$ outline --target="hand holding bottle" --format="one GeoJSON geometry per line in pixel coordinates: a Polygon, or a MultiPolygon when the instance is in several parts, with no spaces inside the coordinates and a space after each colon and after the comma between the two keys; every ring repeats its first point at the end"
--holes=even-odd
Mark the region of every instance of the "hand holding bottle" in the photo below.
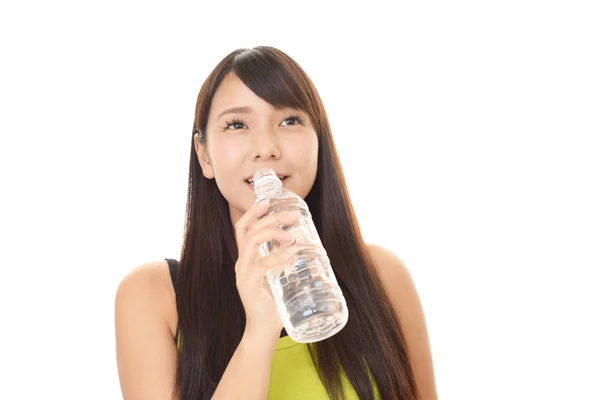
{"type": "Polygon", "coordinates": [[[279,337],[283,325],[265,275],[267,271],[271,269],[273,273],[280,273],[294,256],[294,251],[289,247],[294,241],[294,237],[282,229],[282,225],[293,224],[300,216],[299,212],[283,212],[270,215],[260,219],[267,211],[269,206],[269,199],[256,204],[247,211],[235,225],[235,233],[239,256],[235,265],[236,285],[243,304],[246,316],[246,324],[245,331],[252,335],[279,337]],[[260,244],[276,239],[280,244],[280,249],[262,258],[259,251],[260,244]]]}

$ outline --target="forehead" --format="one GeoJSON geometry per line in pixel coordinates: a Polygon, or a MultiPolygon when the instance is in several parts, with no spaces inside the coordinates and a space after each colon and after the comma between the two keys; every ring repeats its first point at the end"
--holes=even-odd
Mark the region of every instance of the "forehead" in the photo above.
{"type": "Polygon", "coordinates": [[[228,108],[240,106],[248,106],[256,110],[275,110],[274,106],[260,98],[253,92],[233,73],[229,73],[222,81],[216,91],[212,101],[210,115],[215,118],[223,111],[228,108]]]}

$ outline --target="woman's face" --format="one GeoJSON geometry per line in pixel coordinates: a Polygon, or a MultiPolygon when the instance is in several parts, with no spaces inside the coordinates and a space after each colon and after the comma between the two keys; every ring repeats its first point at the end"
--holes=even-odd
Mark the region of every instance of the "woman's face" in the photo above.
{"type": "Polygon", "coordinates": [[[318,142],[317,135],[307,113],[291,108],[278,109],[254,94],[234,73],[230,73],[222,81],[215,94],[211,105],[207,126],[207,142],[204,148],[195,135],[195,147],[204,176],[209,179],[215,179],[219,189],[229,204],[233,224],[253,205],[255,199],[254,188],[247,182],[259,168],[271,168],[281,176],[286,176],[283,182],[284,187],[305,198],[311,189],[316,177],[318,156],[318,142]]]}

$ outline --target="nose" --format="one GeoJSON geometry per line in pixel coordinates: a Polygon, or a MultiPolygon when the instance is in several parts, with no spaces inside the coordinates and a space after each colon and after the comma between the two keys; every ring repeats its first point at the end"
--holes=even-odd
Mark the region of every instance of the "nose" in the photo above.
{"type": "Polygon", "coordinates": [[[280,159],[280,152],[278,144],[277,137],[276,133],[268,130],[262,130],[259,132],[254,132],[251,146],[251,156],[254,161],[258,158],[261,158],[265,160],[272,159],[280,159]]]}

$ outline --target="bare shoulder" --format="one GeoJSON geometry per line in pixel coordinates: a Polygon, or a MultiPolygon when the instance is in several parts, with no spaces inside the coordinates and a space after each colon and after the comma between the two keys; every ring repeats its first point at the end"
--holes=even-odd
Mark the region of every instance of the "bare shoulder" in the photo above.
{"type": "Polygon", "coordinates": [[[176,313],[174,292],[171,281],[167,262],[163,260],[146,263],[134,268],[124,276],[117,288],[115,298],[115,327],[117,364],[123,399],[158,399],[171,398],[177,359],[177,351],[173,335],[173,313],[176,313]]]}
{"type": "Polygon", "coordinates": [[[367,243],[366,246],[378,272],[382,279],[391,274],[392,275],[399,279],[408,280],[412,280],[410,273],[408,269],[400,257],[391,250],[376,244],[367,243]]]}
{"type": "Polygon", "coordinates": [[[420,301],[415,284],[409,270],[401,258],[391,250],[379,245],[367,243],[368,252],[373,262],[377,272],[392,303],[396,310],[397,314],[415,312],[414,308],[420,308],[420,301]],[[404,309],[403,313],[400,308],[404,309]]]}
{"type": "Polygon", "coordinates": [[[407,344],[408,354],[420,394],[423,400],[437,399],[437,394],[429,336],[424,312],[416,286],[408,269],[400,257],[390,250],[381,246],[373,244],[366,244],[370,255],[400,323],[407,344]]]}
{"type": "Polygon", "coordinates": [[[142,264],[134,268],[123,277],[118,287],[115,302],[125,301],[129,298],[143,299],[153,306],[156,311],[164,320],[167,324],[173,336],[175,335],[177,320],[176,301],[175,294],[170,275],[168,264],[166,260],[158,260],[142,264]]]}

